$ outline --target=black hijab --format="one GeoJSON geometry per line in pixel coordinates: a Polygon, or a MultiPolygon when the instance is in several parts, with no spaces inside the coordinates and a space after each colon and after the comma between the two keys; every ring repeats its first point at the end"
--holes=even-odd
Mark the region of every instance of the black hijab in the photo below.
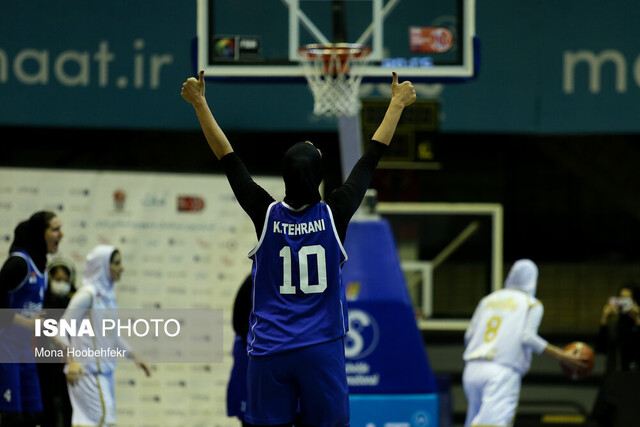
{"type": "Polygon", "coordinates": [[[49,225],[52,218],[57,217],[54,213],[47,211],[41,211],[34,214],[27,220],[22,222],[15,228],[14,235],[14,239],[10,247],[9,252],[22,251],[26,252],[34,262],[36,266],[41,272],[45,271],[47,259],[47,248],[44,234],[49,225]]]}
{"type": "Polygon", "coordinates": [[[307,142],[299,142],[289,148],[285,154],[283,164],[283,177],[285,185],[285,202],[292,207],[296,209],[308,204],[312,205],[320,202],[321,198],[319,191],[319,186],[322,180],[322,156],[315,146],[307,142]]]}

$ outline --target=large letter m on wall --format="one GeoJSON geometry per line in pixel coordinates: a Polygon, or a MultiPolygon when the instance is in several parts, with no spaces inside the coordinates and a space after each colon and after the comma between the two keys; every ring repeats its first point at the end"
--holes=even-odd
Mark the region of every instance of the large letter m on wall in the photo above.
{"type": "Polygon", "coordinates": [[[587,65],[589,72],[589,91],[592,93],[599,93],[601,86],[601,69],[606,62],[612,62],[615,66],[615,87],[617,92],[624,93],[627,87],[626,74],[626,61],[623,55],[619,51],[613,50],[605,50],[597,55],[591,51],[584,50],[574,52],[568,51],[564,52],[563,59],[563,92],[571,94],[575,92],[575,72],[578,64],[583,63],[587,65]]]}

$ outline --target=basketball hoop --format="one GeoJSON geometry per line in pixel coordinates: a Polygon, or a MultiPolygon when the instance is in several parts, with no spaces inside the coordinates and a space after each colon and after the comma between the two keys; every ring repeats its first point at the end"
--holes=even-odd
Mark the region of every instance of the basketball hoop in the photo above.
{"type": "Polygon", "coordinates": [[[339,43],[337,44],[311,44],[300,47],[298,51],[306,79],[314,96],[314,114],[331,117],[340,115],[353,116],[357,114],[360,106],[358,94],[364,70],[368,62],[368,58],[371,51],[370,47],[357,44],[339,43]]]}

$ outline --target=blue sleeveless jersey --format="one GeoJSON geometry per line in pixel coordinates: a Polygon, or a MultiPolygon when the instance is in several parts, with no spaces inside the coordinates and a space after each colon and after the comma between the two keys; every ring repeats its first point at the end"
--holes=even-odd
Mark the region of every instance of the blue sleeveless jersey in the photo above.
{"type": "MultiPolygon", "coordinates": [[[[16,313],[20,314],[26,317],[32,317],[42,310],[43,306],[43,300],[47,285],[47,279],[46,274],[40,272],[31,259],[28,254],[22,251],[11,252],[9,256],[17,256],[23,258],[27,262],[28,270],[26,278],[13,290],[8,293],[8,306],[2,308],[14,309],[16,313]]],[[[31,332],[23,328],[13,325],[11,325],[0,329],[0,339],[5,339],[15,341],[24,339],[26,335],[30,336],[31,332]]]]}
{"type": "Polygon", "coordinates": [[[268,207],[262,234],[257,245],[248,255],[253,261],[252,274],[254,283],[247,348],[250,356],[265,356],[337,339],[346,334],[348,325],[346,301],[342,279],[341,268],[347,257],[337,233],[330,208],[324,202],[296,211],[284,202],[274,202],[268,207]]]}

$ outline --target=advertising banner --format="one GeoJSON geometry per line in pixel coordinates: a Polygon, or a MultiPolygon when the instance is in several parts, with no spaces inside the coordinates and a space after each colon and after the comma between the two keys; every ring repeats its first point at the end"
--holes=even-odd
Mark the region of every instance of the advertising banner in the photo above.
{"type": "MultiPolygon", "coordinates": [[[[0,168],[0,263],[4,263],[14,236],[14,228],[37,210],[51,210],[61,220],[63,236],[57,254],[50,255],[49,266],[63,261],[75,269],[75,287],[80,289],[86,257],[90,250],[100,244],[114,245],[121,254],[123,271],[114,288],[118,309],[116,314],[95,309],[96,316],[102,321],[87,326],[86,315],[68,316],[76,319],[75,325],[59,323],[64,312],[49,309],[42,319],[39,338],[27,352],[33,358],[38,348],[40,361],[57,362],[58,351],[46,353],[49,344],[41,341],[63,334],[92,342],[94,337],[120,335],[124,342],[109,340],[97,344],[98,354],[118,363],[115,373],[115,392],[119,426],[136,426],[174,427],[178,425],[235,426],[238,421],[226,416],[226,390],[233,362],[232,351],[234,340],[231,318],[234,296],[250,270],[251,262],[246,256],[258,241],[253,224],[237,203],[225,176],[95,171],[70,171],[0,168]],[[123,351],[128,347],[152,366],[152,375],[147,379],[123,351]]],[[[256,177],[256,181],[276,198],[283,198],[284,188],[281,178],[256,177]]],[[[72,340],[67,344],[82,357],[96,356],[72,340]]]]}

